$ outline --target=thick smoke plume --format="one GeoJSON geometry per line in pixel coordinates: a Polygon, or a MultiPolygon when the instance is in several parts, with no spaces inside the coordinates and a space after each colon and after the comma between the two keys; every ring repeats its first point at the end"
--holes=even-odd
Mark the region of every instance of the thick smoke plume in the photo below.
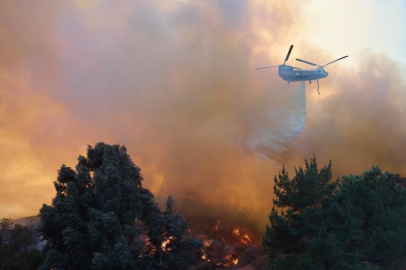
{"type": "Polygon", "coordinates": [[[335,57],[321,45],[315,47],[310,44],[303,29],[306,23],[301,2],[225,1],[114,1],[1,1],[0,9],[0,148],[2,160],[0,166],[0,216],[16,217],[36,214],[43,202],[49,204],[54,193],[52,183],[61,164],[74,165],[78,155],[85,152],[87,145],[101,141],[126,145],[133,160],[143,171],[144,185],[160,196],[171,194],[178,200],[197,200],[203,203],[236,209],[243,213],[258,214],[264,222],[271,207],[273,178],[284,163],[288,169],[303,163],[303,157],[315,154],[322,165],[332,159],[335,176],[344,173],[358,173],[374,164],[406,175],[405,134],[405,87],[400,68],[396,62],[382,55],[367,53],[357,56],[357,67],[346,67],[343,61],[328,67],[329,77],[321,81],[321,96],[317,95],[315,85],[307,85],[306,94],[300,84],[288,85],[279,78],[275,69],[255,73],[254,67],[282,63],[290,44],[296,44],[289,63],[297,56],[321,64],[335,57]]]}

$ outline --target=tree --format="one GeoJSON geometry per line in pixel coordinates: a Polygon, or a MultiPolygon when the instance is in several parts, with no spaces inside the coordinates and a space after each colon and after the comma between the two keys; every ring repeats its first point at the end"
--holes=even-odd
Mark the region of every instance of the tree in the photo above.
{"type": "Polygon", "coordinates": [[[274,206],[270,215],[271,228],[267,226],[267,231],[264,240],[264,244],[270,246],[275,256],[280,252],[290,254],[288,253],[302,252],[307,246],[307,240],[313,233],[307,225],[313,223],[314,220],[318,220],[319,211],[317,211],[321,206],[323,202],[332,196],[334,191],[338,184],[338,179],[332,182],[332,167],[331,162],[319,171],[315,156],[309,162],[305,158],[305,167],[299,166],[299,169],[295,169],[295,176],[291,180],[284,166],[277,179],[275,175],[274,196],[274,206]],[[285,207],[286,212],[282,209],[279,214],[276,207],[285,207]]]}
{"type": "Polygon", "coordinates": [[[166,210],[163,214],[163,226],[162,231],[163,233],[165,246],[161,245],[161,249],[167,252],[163,252],[164,258],[170,268],[175,269],[182,269],[191,264],[200,260],[201,260],[202,254],[203,242],[193,237],[184,237],[185,233],[187,232],[188,226],[182,215],[176,213],[175,202],[171,195],[169,196],[166,203],[166,210]]]}
{"type": "Polygon", "coordinates": [[[26,270],[33,270],[38,268],[43,261],[43,255],[40,251],[36,249],[36,232],[28,227],[17,224],[13,224],[12,220],[3,218],[0,222],[0,270],[11,270],[15,269],[26,270]]]}
{"type": "MultiPolygon", "coordinates": [[[[59,170],[57,179],[54,183],[56,194],[51,206],[45,205],[40,209],[41,226],[40,231],[46,243],[45,249],[46,259],[41,269],[93,269],[97,270],[144,269],[156,263],[156,250],[143,250],[145,243],[141,236],[141,230],[144,225],[147,229],[154,247],[161,245],[165,236],[161,233],[165,224],[160,217],[164,215],[154,201],[153,195],[141,185],[142,180],[141,171],[132,161],[128,155],[124,146],[99,143],[94,147],[89,146],[87,150],[87,157],[79,156],[76,171],[64,165],[59,170]]],[[[183,224],[175,224],[183,229],[183,224]]],[[[178,236],[181,241],[183,234],[178,236]]]]}
{"type": "Polygon", "coordinates": [[[290,180],[287,172],[286,172],[284,167],[277,177],[274,178],[275,183],[274,188],[274,193],[276,197],[273,201],[275,206],[280,207],[288,207],[293,211],[299,211],[307,207],[318,207],[321,205],[322,201],[331,196],[338,184],[338,179],[335,181],[331,181],[332,177],[331,162],[319,171],[317,167],[316,157],[312,157],[309,164],[307,159],[305,159],[305,167],[299,166],[299,170],[295,168],[295,174],[294,179],[290,180]]]}
{"type": "Polygon", "coordinates": [[[142,220],[147,230],[148,238],[148,243],[146,253],[145,259],[143,262],[144,269],[155,269],[159,268],[172,269],[182,269],[201,260],[203,244],[202,241],[193,237],[185,237],[188,226],[182,215],[177,214],[174,207],[175,202],[171,195],[169,196],[166,203],[166,211],[162,212],[155,203],[150,199],[152,195],[148,190],[144,189],[140,198],[143,203],[139,204],[144,206],[141,211],[142,220]]]}
{"type": "MultiPolygon", "coordinates": [[[[313,196],[308,196],[309,192],[302,192],[304,188],[297,179],[309,174],[297,169],[295,178],[291,180],[287,177],[287,173],[283,170],[276,186],[280,190],[289,190],[293,192],[281,192],[275,193],[275,202],[282,201],[287,209],[279,212],[273,207],[270,217],[271,226],[267,227],[267,231],[264,237],[264,244],[270,248],[270,257],[276,269],[399,269],[399,262],[406,257],[406,189],[396,183],[396,175],[389,173],[383,173],[377,166],[359,176],[353,175],[343,177],[338,186],[333,182],[321,178],[317,170],[313,169],[314,186],[327,186],[328,193],[322,192],[310,192],[313,196]],[[304,198],[293,198],[293,193],[304,198]],[[332,185],[337,186],[331,190],[332,185]]],[[[325,168],[324,175],[331,175],[331,163],[325,168]]],[[[307,170],[317,168],[316,159],[312,159],[313,166],[306,166],[307,170]]]]}

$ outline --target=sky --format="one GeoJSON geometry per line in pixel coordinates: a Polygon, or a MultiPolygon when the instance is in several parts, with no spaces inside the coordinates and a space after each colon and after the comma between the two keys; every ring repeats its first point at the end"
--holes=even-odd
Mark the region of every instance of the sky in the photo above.
{"type": "Polygon", "coordinates": [[[406,63],[406,36],[399,33],[406,28],[406,5],[404,1],[351,0],[337,1],[263,1],[215,0],[203,1],[95,1],[16,0],[0,2],[0,216],[15,218],[37,214],[42,204],[50,204],[55,192],[52,184],[62,163],[74,167],[80,154],[84,155],[88,146],[101,142],[125,145],[132,159],[143,172],[143,185],[160,198],[171,194],[177,199],[199,200],[204,203],[229,207],[247,213],[259,213],[258,222],[262,225],[271,209],[273,180],[284,164],[292,176],[295,166],[303,165],[305,157],[316,156],[320,166],[332,160],[334,177],[346,174],[359,174],[376,164],[385,170],[406,175],[406,89],[404,72],[406,63]],[[288,64],[304,68],[309,67],[293,60],[298,57],[321,65],[345,55],[349,57],[325,68],[330,76],[320,81],[321,96],[317,94],[316,84],[287,84],[277,75],[277,69],[255,71],[255,67],[282,64],[291,43],[295,45],[288,64]]]}

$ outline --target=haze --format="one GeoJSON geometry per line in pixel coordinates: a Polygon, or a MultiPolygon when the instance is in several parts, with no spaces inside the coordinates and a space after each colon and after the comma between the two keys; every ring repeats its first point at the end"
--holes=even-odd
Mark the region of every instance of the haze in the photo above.
{"type": "Polygon", "coordinates": [[[334,176],[359,173],[375,165],[406,176],[406,91],[403,72],[406,59],[404,48],[406,37],[399,32],[406,27],[406,7],[403,1],[386,1],[383,8],[379,1],[340,1],[340,8],[325,1],[96,1],[1,1],[0,7],[0,216],[14,218],[36,214],[43,203],[49,204],[54,194],[53,182],[61,165],[75,166],[78,154],[84,154],[88,145],[100,142],[125,144],[134,162],[143,170],[144,185],[157,195],[191,199],[241,210],[263,213],[264,221],[271,208],[273,179],[284,163],[290,171],[313,154],[318,158],[320,166],[332,159],[334,176]],[[290,44],[295,45],[289,64],[305,67],[293,60],[297,57],[322,64],[348,54],[349,58],[327,67],[329,77],[320,81],[321,95],[317,94],[316,85],[306,83],[306,96],[300,94],[300,86],[288,85],[277,76],[277,69],[256,72],[253,68],[282,63],[290,44]],[[258,142],[257,137],[266,132],[265,140],[258,142]]]}

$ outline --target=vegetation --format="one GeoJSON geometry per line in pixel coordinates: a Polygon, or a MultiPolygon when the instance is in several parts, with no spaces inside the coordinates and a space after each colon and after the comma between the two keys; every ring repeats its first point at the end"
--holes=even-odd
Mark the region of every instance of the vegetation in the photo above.
{"type": "MultiPolygon", "coordinates": [[[[88,148],[86,157],[80,155],[75,170],[62,164],[55,185],[56,194],[51,206],[45,205],[41,208],[39,232],[46,244],[42,251],[38,250],[38,231],[27,226],[15,225],[8,218],[0,221],[0,270],[63,269],[125,270],[148,269],[213,269],[219,267],[219,260],[202,261],[203,243],[187,233],[188,225],[183,217],[176,213],[174,198],[168,196],[165,211],[159,208],[151,191],[142,187],[142,177],[140,169],[134,165],[123,146],[100,143],[88,148]]],[[[253,246],[247,249],[239,259],[238,265],[250,265],[256,269],[269,269],[269,261],[274,269],[282,270],[289,269],[330,270],[359,269],[401,269],[406,261],[406,179],[375,167],[360,175],[349,175],[333,181],[331,162],[319,170],[315,157],[305,161],[305,165],[295,170],[292,180],[284,167],[275,179],[273,208],[270,214],[270,224],[263,239],[263,247],[253,246]]]]}
{"type": "Polygon", "coordinates": [[[40,251],[36,249],[36,232],[31,228],[17,224],[13,224],[11,220],[3,218],[0,222],[0,270],[33,270],[38,268],[44,260],[43,255],[40,251]]]}
{"type": "Polygon", "coordinates": [[[134,165],[123,146],[99,143],[94,147],[89,147],[87,151],[87,157],[79,156],[76,171],[64,165],[59,169],[58,180],[54,182],[56,194],[51,206],[43,205],[40,211],[41,224],[40,231],[46,242],[45,250],[46,256],[45,262],[40,269],[46,270],[51,269],[76,269],[114,270],[127,269],[183,269],[200,259],[202,243],[196,239],[184,236],[188,227],[182,216],[175,213],[173,197],[168,197],[166,211],[162,212],[154,201],[153,194],[141,186],[142,178],[140,169],[134,165]]]}
{"type": "Polygon", "coordinates": [[[312,158],[309,163],[305,160],[305,167],[299,167],[291,180],[284,168],[275,181],[274,193],[275,197],[275,206],[284,208],[279,211],[274,207],[269,217],[271,225],[267,230],[262,243],[270,249],[270,258],[274,269],[400,269],[400,265],[406,257],[406,189],[396,182],[396,175],[387,172],[383,173],[380,168],[374,167],[361,175],[344,176],[341,180],[332,181],[331,163],[318,171],[316,159],[312,158]]]}

